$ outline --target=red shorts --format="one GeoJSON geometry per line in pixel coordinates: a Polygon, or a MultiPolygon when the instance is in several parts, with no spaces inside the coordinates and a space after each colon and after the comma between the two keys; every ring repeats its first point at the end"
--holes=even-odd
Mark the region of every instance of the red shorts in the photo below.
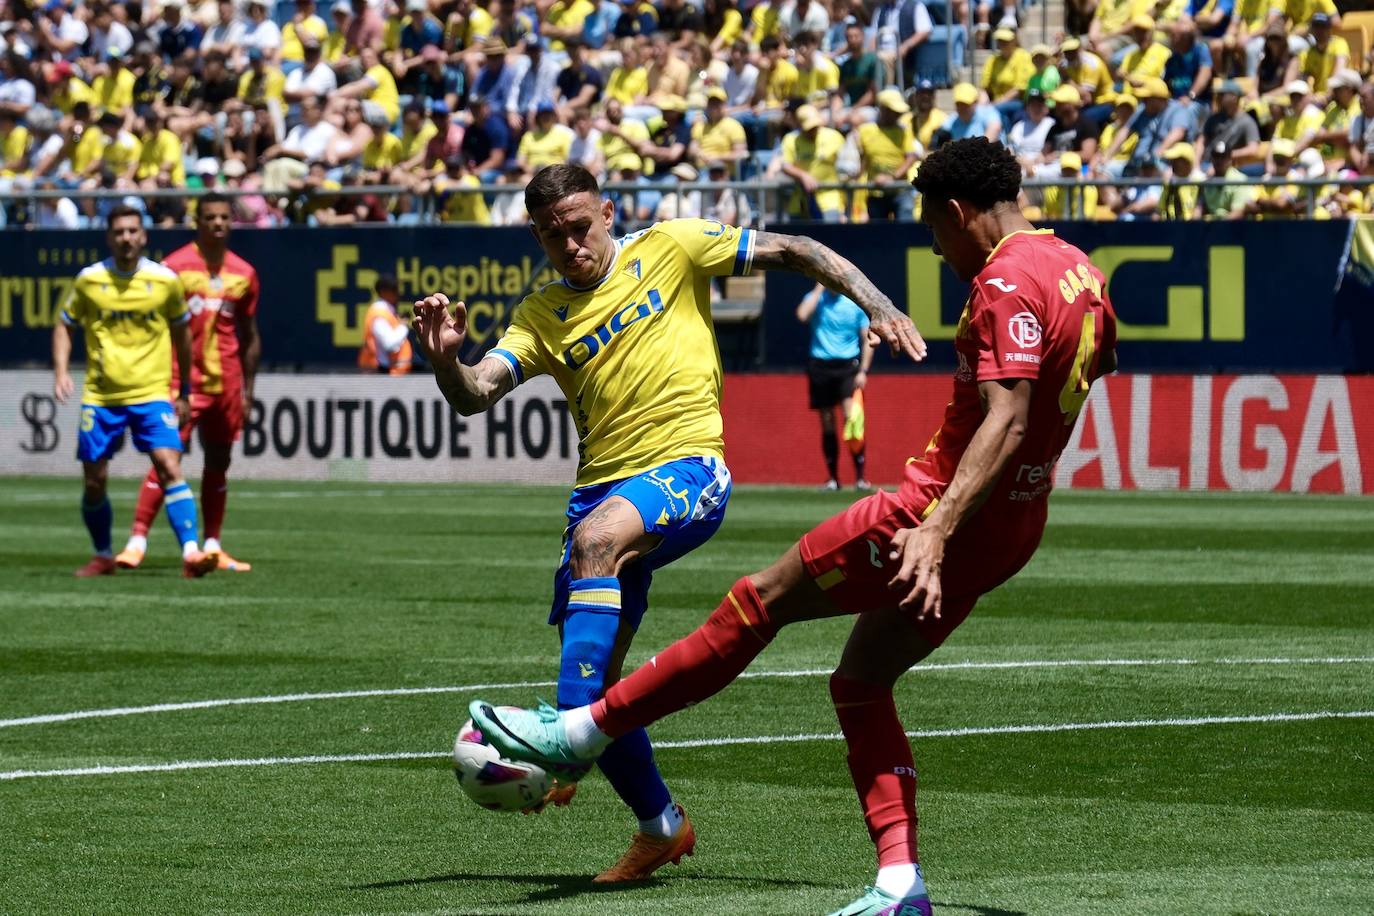
{"type": "Polygon", "coordinates": [[[230,390],[219,394],[192,393],[190,400],[191,408],[191,421],[179,431],[184,445],[189,444],[192,428],[199,427],[203,442],[228,445],[238,441],[244,423],[242,390],[230,390]]]}
{"type": "MultiPolygon", "coordinates": [[[[837,607],[851,614],[895,607],[901,596],[887,587],[901,563],[889,559],[892,538],[899,529],[916,527],[921,523],[916,513],[893,493],[880,491],[857,502],[805,534],[800,541],[801,556],[807,571],[837,607]]],[[[1022,568],[1037,548],[1044,523],[1044,511],[1022,510],[996,519],[981,510],[947,545],[942,570],[942,599],[941,618],[912,621],[931,647],[939,646],[970,613],[979,597],[1000,585],[1022,568]]]]}

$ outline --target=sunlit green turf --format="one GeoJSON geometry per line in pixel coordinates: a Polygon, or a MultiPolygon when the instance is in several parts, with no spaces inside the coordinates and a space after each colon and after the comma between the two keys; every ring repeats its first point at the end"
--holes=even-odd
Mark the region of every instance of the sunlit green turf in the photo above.
{"type": "MultiPolygon", "coordinates": [[[[872,854],[837,740],[663,749],[659,763],[699,829],[698,855],[641,888],[598,893],[588,878],[622,852],[633,825],[604,782],[590,777],[572,807],[533,817],[490,815],[465,800],[441,757],[473,690],[242,705],[0,727],[0,771],[315,755],[410,753],[417,759],[0,780],[0,913],[824,913],[850,900],[872,877],[872,854]]],[[[566,489],[436,485],[232,484],[226,546],[256,566],[251,574],[180,581],[171,534],[159,527],[145,569],[93,582],[69,577],[89,551],[72,480],[0,480],[0,718],[219,698],[551,680],[558,646],[544,620],[566,489]]],[[[945,647],[898,686],[906,727],[921,730],[1374,710],[1374,503],[1358,499],[1065,493],[1055,497],[1045,543],[1029,568],[982,604],[945,647]],[[947,667],[955,662],[1157,660],[1150,665],[947,667]]],[[[923,859],[938,913],[1370,913],[1374,902],[1374,718],[917,737],[923,859]]],[[[702,621],[735,577],[762,565],[853,496],[741,487],[716,539],[655,577],[653,605],[631,655],[637,662],[702,621]]],[[[848,624],[837,619],[784,632],[752,670],[811,674],[744,679],[716,698],[657,725],[661,741],[835,733],[824,673],[836,661],[848,624]]],[[[114,485],[117,526],[127,525],[136,484],[114,485]]],[[[550,688],[482,689],[496,701],[527,701],[550,688]]]]}

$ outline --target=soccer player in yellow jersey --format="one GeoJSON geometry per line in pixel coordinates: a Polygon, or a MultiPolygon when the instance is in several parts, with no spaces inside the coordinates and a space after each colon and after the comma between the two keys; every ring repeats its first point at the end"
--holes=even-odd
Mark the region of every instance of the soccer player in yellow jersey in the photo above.
{"type": "MultiPolygon", "coordinates": [[[[698,219],[670,220],[616,240],[610,236],[615,211],[589,172],[576,165],[555,165],[538,172],[524,192],[533,231],[561,279],[526,297],[496,348],[472,368],[455,360],[466,334],[466,308],[459,302],[450,316],[447,297],[437,293],[415,303],[414,327],[447,401],[463,416],[487,410],[526,378],[551,374],[565,394],[580,436],[578,478],[568,509],[561,566],[555,577],[551,623],[559,625],[563,651],[556,698],[564,708],[592,702],[617,680],[625,654],[645,611],[652,572],[704,543],[720,525],[732,484],[723,456],[720,404],[722,372],[710,314],[710,277],[745,274],[753,267],[798,271],[853,299],[869,315],[872,338],[919,361],[926,347],[909,320],[845,258],[807,238],[761,232],[698,219]]],[[[640,822],[628,853],[595,880],[601,884],[637,880],[693,851],[696,834],[658,775],[647,735],[640,729],[619,739],[598,761],[603,772],[640,822]]],[[[555,787],[546,800],[565,805],[572,798],[573,785],[555,787]]]]}
{"type": "Polygon", "coordinates": [[[179,425],[188,421],[192,359],[189,311],[176,273],[142,256],[147,239],[139,211],[121,204],[107,215],[108,241],[113,256],[80,271],[63,303],[53,337],[54,395],[64,404],[75,391],[68,369],[75,328],[83,329],[87,358],[77,455],[83,466],[84,487],[82,513],[96,552],[92,560],[75,572],[78,578],[114,574],[116,566],[112,550],[113,513],[106,493],[109,458],[121,448],[126,427],[131,430],[135,448],[149,454],[165,493],[167,516],[183,549],[183,575],[197,578],[217,568],[217,556],[199,551],[197,510],[192,494],[181,473],[179,425]],[[175,407],[168,401],[173,343],[182,381],[175,407]]]}

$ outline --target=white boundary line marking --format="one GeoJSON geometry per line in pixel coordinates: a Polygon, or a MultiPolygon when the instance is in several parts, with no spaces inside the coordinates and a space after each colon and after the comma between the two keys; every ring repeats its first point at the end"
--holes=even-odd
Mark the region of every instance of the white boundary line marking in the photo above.
{"type": "MultiPolygon", "coordinates": [[[[557,686],[554,681],[525,681],[519,682],[322,692],[228,698],[85,710],[38,715],[0,720],[0,728],[61,723],[78,720],[250,705],[260,705],[325,700],[462,693],[489,690],[543,688],[557,686]]],[[[1085,667],[1161,667],[1213,665],[1328,665],[1374,663],[1374,656],[1351,656],[1347,657],[1282,657],[1189,659],[1185,658],[1025,660],[980,662],[974,661],[921,664],[910,670],[915,673],[966,670],[1000,670],[1085,667]]],[[[783,671],[745,672],[738,679],[811,677],[829,675],[832,668],[783,671]]]]}
{"type": "MultiPolygon", "coordinates": [[[[1374,718],[1374,710],[1338,711],[1323,710],[1303,713],[1283,713],[1067,723],[1032,724],[907,731],[907,736],[913,738],[938,738],[1162,727],[1192,727],[1212,725],[1279,723],[1340,719],[1374,718]]],[[[226,768],[339,763],[400,761],[448,758],[450,752],[396,752],[392,753],[177,761],[158,764],[98,766],[45,770],[19,770],[0,772],[0,781],[34,778],[154,773],[226,768]]],[[[807,734],[702,739],[656,742],[657,749],[682,749],[843,740],[843,735],[835,733],[807,734]]]]}

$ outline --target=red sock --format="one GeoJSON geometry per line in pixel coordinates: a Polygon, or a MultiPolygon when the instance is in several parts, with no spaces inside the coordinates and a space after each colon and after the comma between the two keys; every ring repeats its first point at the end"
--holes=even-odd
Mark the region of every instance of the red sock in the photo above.
{"type": "Polygon", "coordinates": [[[220,537],[227,501],[227,484],[225,471],[207,468],[202,472],[201,489],[201,511],[203,515],[203,530],[205,539],[220,537]]]}
{"type": "Polygon", "coordinates": [[[617,683],[592,708],[592,717],[602,731],[614,738],[713,696],[734,680],[771,641],[776,632],[753,585],[747,577],[739,580],[704,624],[695,631],[667,648],[631,675],[617,683]]]}
{"type": "Polygon", "coordinates": [[[869,833],[877,849],[879,867],[918,862],[916,799],[917,777],[910,745],[901,725],[890,688],[848,679],[837,674],[830,679],[830,690],[842,730],[848,745],[847,761],[863,810],[869,833]]]}
{"type": "Polygon", "coordinates": [[[146,536],[163,503],[164,496],[162,487],[154,469],[150,469],[139,490],[131,533],[136,536],[146,536]]]}

